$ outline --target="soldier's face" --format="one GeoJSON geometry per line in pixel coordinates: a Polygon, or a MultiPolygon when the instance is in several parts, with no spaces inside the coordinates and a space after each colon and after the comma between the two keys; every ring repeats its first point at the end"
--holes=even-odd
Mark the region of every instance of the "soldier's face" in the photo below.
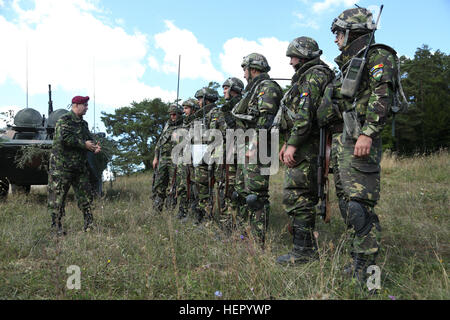
{"type": "Polygon", "coordinates": [[[185,115],[188,116],[191,114],[191,109],[192,111],[191,107],[187,106],[183,106],[183,110],[185,115]]]}
{"type": "Polygon", "coordinates": [[[300,63],[300,59],[297,57],[294,56],[290,57],[290,64],[295,70],[295,66],[300,63]]]}
{"type": "Polygon", "coordinates": [[[224,97],[225,99],[229,99],[230,97],[230,87],[228,86],[223,86],[223,91],[224,97]]]}
{"type": "Polygon", "coordinates": [[[243,68],[244,73],[244,77],[247,81],[247,82],[249,81],[250,73],[249,68],[245,67],[247,68],[243,68]]]}
{"type": "Polygon", "coordinates": [[[171,113],[170,116],[171,121],[176,121],[177,117],[177,114],[175,113],[171,113]]]}
{"type": "Polygon", "coordinates": [[[85,115],[88,109],[88,103],[84,103],[86,104],[74,104],[72,107],[73,112],[78,116],[82,116],[85,115]]]}
{"type": "Polygon", "coordinates": [[[199,104],[199,106],[201,109],[204,105],[204,101],[203,97],[201,97],[197,99],[199,104]]]}
{"type": "Polygon", "coordinates": [[[342,50],[344,46],[344,42],[345,36],[343,32],[339,31],[338,31],[336,32],[335,33],[335,41],[334,41],[337,45],[340,51],[341,50],[342,50]]]}

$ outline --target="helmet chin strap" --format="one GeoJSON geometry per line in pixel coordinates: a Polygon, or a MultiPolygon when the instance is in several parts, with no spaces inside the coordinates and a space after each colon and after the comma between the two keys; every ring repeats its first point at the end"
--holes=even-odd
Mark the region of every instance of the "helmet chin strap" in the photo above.
{"type": "Polygon", "coordinates": [[[343,44],[343,47],[347,46],[348,39],[349,35],[350,29],[346,29],[345,36],[343,44]]]}

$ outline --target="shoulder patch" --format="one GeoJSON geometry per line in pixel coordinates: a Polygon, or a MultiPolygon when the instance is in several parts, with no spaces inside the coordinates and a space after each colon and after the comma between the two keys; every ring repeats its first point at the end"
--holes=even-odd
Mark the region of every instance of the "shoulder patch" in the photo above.
{"type": "Polygon", "coordinates": [[[258,96],[261,96],[265,94],[265,92],[263,91],[259,93],[258,96]]]}
{"type": "Polygon", "coordinates": [[[384,67],[384,65],[383,64],[379,64],[375,66],[369,71],[372,73],[376,70],[384,67]]]}
{"type": "Polygon", "coordinates": [[[300,98],[303,98],[308,96],[309,95],[308,92],[305,92],[301,94],[300,98]]]}

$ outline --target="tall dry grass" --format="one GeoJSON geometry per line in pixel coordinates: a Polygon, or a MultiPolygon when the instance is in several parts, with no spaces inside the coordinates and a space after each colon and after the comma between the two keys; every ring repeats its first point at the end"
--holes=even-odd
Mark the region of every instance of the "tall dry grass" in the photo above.
{"type": "Polygon", "coordinates": [[[213,224],[196,227],[190,222],[184,224],[175,218],[175,212],[155,213],[150,199],[151,175],[145,173],[119,178],[112,186],[105,182],[105,197],[96,201],[95,218],[96,226],[90,234],[82,232],[82,216],[71,194],[66,209],[65,225],[69,234],[61,239],[50,233],[50,218],[46,211],[46,189],[34,188],[29,196],[10,195],[7,201],[0,204],[0,299],[367,299],[449,299],[448,271],[449,267],[449,207],[448,188],[450,160],[447,150],[433,155],[402,159],[386,154],[382,162],[382,195],[377,209],[383,229],[382,250],[378,260],[382,273],[380,295],[369,296],[366,289],[342,275],[342,267],[349,261],[348,234],[339,214],[335,195],[331,192],[332,221],[329,225],[318,220],[317,225],[320,260],[294,267],[277,265],[275,261],[276,257],[290,250],[292,240],[286,228],[288,218],[281,209],[283,170],[271,178],[272,212],[265,251],[238,231],[227,237],[213,224]],[[66,285],[69,275],[66,271],[71,264],[81,267],[81,290],[69,290],[66,285]]]}

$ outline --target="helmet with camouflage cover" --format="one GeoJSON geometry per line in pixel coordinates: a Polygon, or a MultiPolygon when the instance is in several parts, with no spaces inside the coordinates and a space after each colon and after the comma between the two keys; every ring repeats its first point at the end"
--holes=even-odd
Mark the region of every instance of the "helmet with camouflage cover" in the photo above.
{"type": "Polygon", "coordinates": [[[242,68],[252,68],[258,70],[262,72],[269,72],[271,69],[268,63],[266,58],[262,55],[258,53],[251,53],[243,58],[241,65],[242,68]]]}
{"type": "Polygon", "coordinates": [[[178,115],[182,115],[182,111],[180,107],[179,108],[177,104],[171,104],[169,107],[168,111],[169,115],[173,113],[176,113],[178,115]]]}
{"type": "Polygon", "coordinates": [[[307,37],[299,37],[290,42],[286,52],[286,56],[291,57],[297,57],[303,59],[307,59],[309,60],[318,57],[322,54],[322,50],[320,50],[318,44],[314,39],[307,37]]]}
{"type": "Polygon", "coordinates": [[[197,98],[198,99],[203,97],[203,98],[212,102],[214,102],[218,100],[219,98],[218,92],[215,90],[211,88],[207,87],[203,87],[203,88],[198,90],[195,94],[195,98],[197,98]]]}
{"type": "Polygon", "coordinates": [[[182,106],[187,106],[191,108],[191,109],[195,111],[196,110],[199,108],[198,101],[192,98],[190,98],[188,99],[184,101],[183,100],[182,106]]]}
{"type": "Polygon", "coordinates": [[[223,83],[222,87],[229,86],[230,88],[230,90],[234,91],[239,94],[241,93],[244,88],[244,83],[239,79],[235,77],[230,77],[223,83]]]}
{"type": "Polygon", "coordinates": [[[345,36],[344,45],[346,45],[348,40],[349,32],[362,33],[360,34],[372,32],[376,28],[371,11],[364,8],[360,8],[356,8],[348,9],[341,13],[338,17],[334,19],[332,23],[331,28],[332,33],[339,32],[337,31],[345,32],[345,36]]]}

